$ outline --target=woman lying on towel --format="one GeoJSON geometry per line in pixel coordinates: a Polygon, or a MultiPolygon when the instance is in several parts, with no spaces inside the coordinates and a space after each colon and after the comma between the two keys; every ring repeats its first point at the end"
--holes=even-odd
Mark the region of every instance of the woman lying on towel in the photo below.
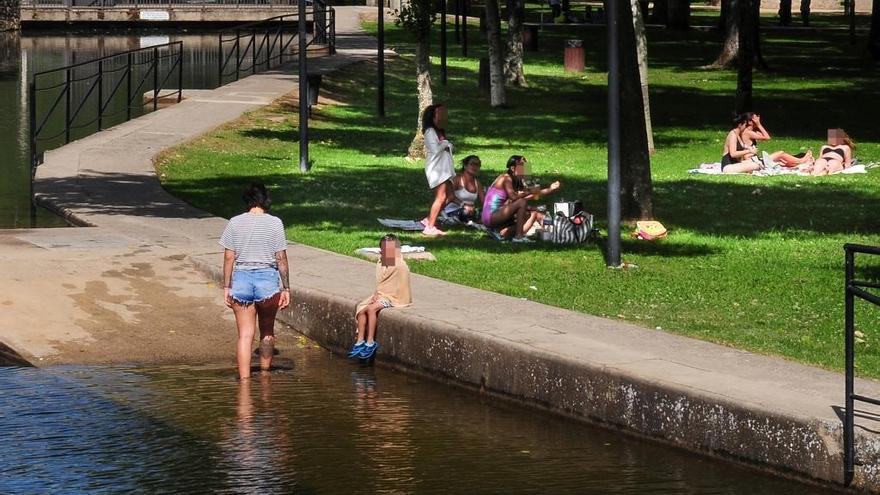
{"type": "Polygon", "coordinates": [[[761,168],[761,164],[750,159],[756,156],[757,148],[752,144],[745,144],[744,133],[751,127],[751,119],[749,114],[740,114],[735,117],[734,122],[735,127],[727,134],[723,148],[723,154],[721,162],[721,169],[723,173],[750,173],[761,168]]]}
{"type": "MultiPolygon", "coordinates": [[[[762,126],[760,115],[750,112],[745,112],[743,115],[748,122],[748,126],[742,134],[743,143],[746,147],[753,146],[757,147],[759,141],[767,141],[771,139],[769,132],[762,126]]],[[[794,167],[804,164],[813,163],[813,157],[811,149],[805,153],[797,155],[792,155],[781,150],[768,154],[774,163],[778,163],[785,167],[794,167]]]]}
{"type": "Polygon", "coordinates": [[[852,153],[855,148],[855,144],[843,129],[828,129],[828,144],[823,146],[820,150],[820,156],[811,164],[807,164],[798,168],[802,171],[814,176],[831,174],[840,172],[852,165],[852,153]]]}

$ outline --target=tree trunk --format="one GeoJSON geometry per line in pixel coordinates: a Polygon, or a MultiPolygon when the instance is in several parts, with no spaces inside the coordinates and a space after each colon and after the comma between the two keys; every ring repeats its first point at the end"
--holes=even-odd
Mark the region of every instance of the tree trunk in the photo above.
{"type": "Polygon", "coordinates": [[[621,5],[618,9],[618,23],[620,31],[620,61],[619,65],[621,88],[621,99],[620,104],[621,122],[621,211],[623,220],[649,219],[653,217],[652,183],[646,128],[646,108],[640,80],[639,62],[636,33],[634,28],[633,9],[621,5]]]}
{"type": "Polygon", "coordinates": [[[506,106],[505,79],[503,65],[503,49],[500,30],[500,17],[498,4],[498,0],[488,0],[486,3],[485,13],[490,63],[490,103],[492,107],[506,106]]]}
{"type": "Polygon", "coordinates": [[[645,130],[647,141],[647,148],[649,155],[654,153],[655,149],[654,147],[650,106],[648,78],[648,66],[647,43],[644,20],[642,15],[643,9],[641,0],[631,0],[632,17],[637,55],[640,85],[641,89],[644,110],[645,130]]]}
{"type": "Polygon", "coordinates": [[[811,0],[801,0],[800,7],[800,11],[802,23],[805,27],[810,25],[809,21],[810,13],[811,0]]]}
{"type": "Polygon", "coordinates": [[[719,69],[725,69],[732,68],[736,66],[739,53],[739,35],[738,12],[738,5],[740,0],[722,0],[723,37],[724,35],[721,51],[716,59],[708,68],[719,69]]]}
{"type": "Polygon", "coordinates": [[[782,26],[789,26],[792,21],[792,0],[780,0],[779,5],[778,13],[779,19],[779,24],[782,26]]]}
{"type": "Polygon", "coordinates": [[[650,23],[661,24],[666,24],[668,17],[668,0],[655,0],[652,12],[650,18],[650,23]]]}
{"type": "Polygon", "coordinates": [[[754,54],[755,24],[754,7],[757,0],[739,0],[739,21],[740,25],[739,36],[740,51],[738,61],[737,89],[736,91],[735,110],[737,114],[752,110],[752,78],[754,54]]]}
{"type": "Polygon", "coordinates": [[[753,39],[753,45],[752,47],[755,59],[761,70],[770,70],[763,56],[761,39],[760,34],[760,8],[761,0],[754,0],[753,11],[753,25],[751,26],[753,39]]]}
{"type": "Polygon", "coordinates": [[[518,87],[526,87],[527,83],[524,76],[523,65],[523,33],[524,11],[524,0],[511,0],[509,3],[508,37],[504,68],[505,78],[508,83],[518,87]]]}
{"type": "Polygon", "coordinates": [[[668,29],[681,30],[685,30],[689,29],[690,4],[690,0],[667,0],[668,4],[667,21],[666,25],[668,29]]]}
{"type": "Polygon", "coordinates": [[[417,84],[419,110],[418,114],[416,134],[411,143],[408,152],[408,157],[412,159],[425,158],[424,141],[422,130],[422,116],[425,108],[433,103],[433,98],[430,69],[430,38],[427,32],[424,36],[420,36],[416,48],[417,84]]]}
{"type": "Polygon", "coordinates": [[[873,0],[872,5],[872,9],[871,24],[868,43],[868,49],[871,55],[874,60],[880,60],[880,0],[873,0]]]}

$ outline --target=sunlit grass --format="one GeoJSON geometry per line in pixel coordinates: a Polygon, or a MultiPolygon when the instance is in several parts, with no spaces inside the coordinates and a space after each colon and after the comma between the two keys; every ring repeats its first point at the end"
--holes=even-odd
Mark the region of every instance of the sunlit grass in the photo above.
{"type": "MultiPolygon", "coordinates": [[[[843,246],[844,242],[880,243],[878,212],[880,173],[819,178],[783,177],[766,178],[690,176],[685,171],[701,162],[718,160],[733,102],[735,73],[701,70],[719,48],[712,38],[702,33],[683,34],[649,31],[653,118],[657,151],[652,160],[657,218],[670,228],[670,238],[652,245],[624,238],[624,259],[638,269],[608,270],[598,247],[521,246],[492,242],[471,231],[456,231],[440,241],[403,234],[405,243],[424,245],[439,258],[436,263],[412,263],[414,272],[544,303],[838,369],[842,368],[843,246]]],[[[312,173],[297,172],[296,113],[287,98],[164,155],[159,165],[168,189],[203,209],[228,217],[239,212],[238,192],[251,178],[265,181],[275,191],[275,212],[285,220],[291,240],[346,254],[375,243],[384,232],[375,217],[421,218],[430,201],[421,163],[409,163],[403,158],[417,122],[411,40],[393,27],[386,38],[403,55],[387,63],[387,118],[375,118],[374,63],[363,63],[324,77],[321,93],[340,103],[318,107],[311,122],[312,173]]],[[[604,222],[606,158],[606,100],[602,30],[541,31],[541,52],[527,54],[528,89],[509,88],[509,109],[493,109],[477,93],[476,70],[485,46],[473,45],[470,58],[460,58],[457,46],[450,47],[449,86],[441,86],[435,66],[435,98],[451,107],[450,135],[459,157],[473,153],[482,158],[486,183],[500,172],[509,154],[526,154],[542,179],[562,179],[561,198],[579,199],[604,222]],[[564,74],[561,65],[563,39],[574,36],[585,39],[588,69],[585,74],[564,74]]],[[[755,74],[755,99],[774,138],[764,149],[817,150],[828,126],[844,126],[859,142],[857,155],[864,161],[880,160],[880,138],[876,122],[880,101],[873,74],[832,35],[792,56],[787,38],[771,37],[764,48],[773,72],[755,74]]],[[[867,337],[858,352],[861,371],[880,378],[880,311],[860,307],[857,322],[867,337]]],[[[471,41],[480,39],[474,26],[471,41]]]]}

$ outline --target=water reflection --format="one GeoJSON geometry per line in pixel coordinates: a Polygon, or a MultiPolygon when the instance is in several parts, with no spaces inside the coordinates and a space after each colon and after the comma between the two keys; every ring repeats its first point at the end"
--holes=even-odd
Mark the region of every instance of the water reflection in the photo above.
{"type": "Polygon", "coordinates": [[[123,367],[64,367],[44,370],[0,367],[0,473],[0,493],[90,492],[309,493],[476,493],[679,494],[819,494],[819,490],[614,434],[526,409],[486,400],[479,395],[379,369],[359,368],[317,349],[283,349],[282,357],[295,360],[297,368],[254,376],[250,382],[237,382],[232,366],[123,367]]]}
{"type": "MultiPolygon", "coordinates": [[[[179,40],[184,42],[183,65],[183,87],[189,89],[215,88],[218,78],[218,35],[214,32],[174,32],[155,30],[118,29],[114,30],[75,30],[67,32],[49,31],[42,32],[8,33],[0,32],[0,158],[0,228],[18,228],[31,226],[30,216],[27,85],[35,73],[124,51],[179,40]]],[[[64,226],[63,220],[44,210],[39,210],[35,225],[42,227],[64,226]]],[[[64,130],[62,112],[47,123],[52,135],[64,130]]],[[[77,94],[83,94],[89,89],[87,80],[76,87],[77,94]]],[[[75,131],[73,138],[93,132],[92,128],[83,127],[78,135],[75,131]]],[[[122,111],[121,118],[109,119],[104,127],[120,122],[125,117],[122,111]]],[[[84,112],[80,122],[92,121],[94,116],[84,112]]],[[[49,103],[55,95],[47,94],[40,96],[49,103]]],[[[177,87],[176,78],[173,78],[173,88],[177,87]]]]}

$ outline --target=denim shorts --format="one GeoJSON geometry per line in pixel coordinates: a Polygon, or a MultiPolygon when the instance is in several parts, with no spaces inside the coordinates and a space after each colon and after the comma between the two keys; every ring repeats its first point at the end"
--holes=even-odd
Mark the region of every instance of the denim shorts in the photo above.
{"type": "Polygon", "coordinates": [[[256,302],[260,302],[270,298],[281,291],[279,272],[273,268],[263,268],[252,270],[234,270],[232,277],[231,295],[234,301],[244,305],[248,305],[256,302]]]}

